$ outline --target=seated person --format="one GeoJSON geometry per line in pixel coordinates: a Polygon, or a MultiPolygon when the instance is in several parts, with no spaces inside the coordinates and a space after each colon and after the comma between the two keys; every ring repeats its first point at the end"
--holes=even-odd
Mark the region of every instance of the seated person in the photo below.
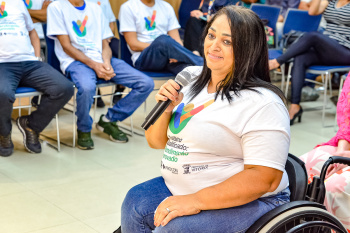
{"type": "MultiPolygon", "coordinates": [[[[331,140],[316,147],[316,148],[300,157],[305,163],[309,178],[309,183],[311,182],[314,176],[320,176],[320,172],[324,163],[328,160],[330,156],[339,156],[350,157],[350,128],[349,124],[350,116],[350,73],[349,73],[340,96],[337,107],[337,118],[339,129],[336,135],[331,140]]],[[[350,167],[342,164],[333,164],[327,171],[325,183],[326,191],[325,201],[324,204],[329,212],[336,216],[343,224],[346,229],[350,232],[350,167]]]]}
{"type": "Polygon", "coordinates": [[[44,39],[45,38],[44,33],[42,26],[42,23],[46,23],[46,11],[48,6],[51,2],[51,0],[32,0],[28,1],[24,0],[24,3],[34,23],[34,26],[38,34],[40,39],[44,39]]]}
{"type": "Polygon", "coordinates": [[[309,11],[309,15],[318,15],[322,14],[327,22],[327,25],[324,33],[316,32],[310,32],[306,33],[295,43],[291,45],[285,53],[276,59],[270,60],[269,63],[270,70],[275,69],[281,65],[294,58],[294,64],[293,62],[291,85],[292,89],[291,94],[291,105],[289,110],[291,126],[293,124],[295,119],[297,118],[301,119],[303,111],[300,105],[302,87],[304,86],[305,74],[308,67],[314,65],[324,65],[328,66],[337,65],[350,65],[350,39],[349,35],[350,31],[350,16],[348,13],[350,10],[350,5],[349,1],[334,1],[312,0],[309,11]]]}
{"type": "Polygon", "coordinates": [[[192,78],[189,85],[183,88],[181,94],[176,93],[180,86],[171,79],[162,86],[156,96],[157,101],[173,100],[171,104],[154,124],[146,132],[146,139],[151,147],[157,149],[165,149],[161,165],[162,177],[158,177],[133,187],[126,196],[122,205],[121,222],[121,233],[155,232],[197,232],[206,233],[219,232],[223,233],[244,232],[260,217],[276,207],[289,202],[290,194],[285,166],[288,154],[290,139],[288,115],[283,94],[279,89],[271,84],[268,69],[268,56],[263,23],[255,13],[248,9],[240,7],[229,6],[220,10],[208,24],[204,32],[207,35],[204,42],[204,67],[186,67],[192,78]]]}
{"type": "Polygon", "coordinates": [[[22,0],[3,0],[0,9],[0,84],[0,94],[1,98],[0,111],[0,156],[9,156],[13,153],[14,147],[11,138],[11,115],[15,98],[15,93],[18,86],[32,87],[43,93],[40,104],[37,109],[28,116],[22,116],[17,119],[17,124],[24,137],[24,144],[26,149],[32,153],[41,153],[41,145],[39,141],[39,134],[46,127],[61,108],[66,104],[73,94],[73,84],[57,71],[47,64],[40,61],[40,41],[30,16],[22,0]]]}
{"type": "Polygon", "coordinates": [[[120,32],[124,35],[132,56],[133,65],[139,70],[160,71],[168,70],[170,72],[176,74],[189,65],[203,65],[203,58],[194,54],[190,51],[182,46],[182,42],[180,38],[178,30],[180,26],[178,22],[173,9],[170,4],[162,0],[129,0],[122,5],[119,12],[120,28],[120,32]]]}
{"type": "Polygon", "coordinates": [[[188,20],[186,24],[186,28],[184,36],[184,47],[188,49],[198,55],[203,55],[203,46],[204,45],[200,44],[203,31],[207,23],[214,14],[223,7],[229,4],[231,2],[228,0],[215,0],[211,5],[209,0],[204,0],[206,1],[202,1],[198,9],[190,12],[191,16],[188,20]]]}
{"type": "Polygon", "coordinates": [[[154,84],[152,79],[120,60],[113,57],[107,40],[113,36],[113,35],[100,7],[96,4],[82,0],[70,0],[68,1],[56,1],[50,4],[48,8],[48,36],[55,40],[55,52],[60,62],[62,72],[73,81],[78,90],[77,95],[77,107],[78,147],[81,149],[93,149],[94,145],[91,135],[93,121],[89,114],[95,93],[97,78],[124,85],[133,89],[130,93],[111,108],[106,115],[101,115],[100,119],[96,126],[100,130],[109,135],[111,140],[115,142],[128,142],[126,134],[119,129],[116,122],[122,121],[131,115],[145,100],[153,89],[154,84]]]}

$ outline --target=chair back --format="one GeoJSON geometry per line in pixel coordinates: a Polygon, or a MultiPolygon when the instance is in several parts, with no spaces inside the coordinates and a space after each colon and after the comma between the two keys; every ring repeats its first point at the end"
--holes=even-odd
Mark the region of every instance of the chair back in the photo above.
{"type": "Polygon", "coordinates": [[[43,24],[43,28],[46,44],[46,53],[47,63],[57,70],[61,73],[62,73],[60,66],[60,63],[56,55],[54,50],[55,42],[54,40],[48,37],[47,36],[47,25],[45,24],[43,24]]]}
{"type": "Polygon", "coordinates": [[[120,33],[119,29],[120,27],[120,23],[118,19],[117,21],[117,26],[119,37],[120,44],[119,53],[119,57],[122,61],[123,60],[130,65],[133,66],[133,64],[131,58],[132,54],[130,52],[128,48],[127,43],[124,36],[120,33]]]}
{"type": "Polygon", "coordinates": [[[308,11],[306,11],[295,9],[291,9],[290,7],[287,12],[286,17],[283,28],[283,34],[285,34],[291,31],[292,30],[298,31],[305,32],[317,31],[322,17],[322,15],[313,16],[308,14],[308,11]]]}
{"type": "Polygon", "coordinates": [[[307,189],[307,182],[308,178],[304,162],[295,156],[291,154],[288,154],[288,158],[286,164],[286,168],[285,168],[288,175],[289,181],[289,188],[291,192],[290,201],[296,201],[305,200],[305,197],[307,189]]]}
{"type": "Polygon", "coordinates": [[[181,28],[185,29],[186,24],[188,20],[190,17],[190,12],[194,10],[198,9],[199,6],[201,2],[201,0],[182,0],[181,3],[178,13],[179,18],[179,22],[181,26],[181,28]]]}
{"type": "Polygon", "coordinates": [[[256,3],[252,4],[251,5],[250,9],[258,15],[260,19],[264,20],[268,20],[267,26],[271,27],[274,31],[275,33],[276,31],[276,26],[281,9],[281,7],[275,6],[266,5],[262,4],[254,4],[256,3]]]}

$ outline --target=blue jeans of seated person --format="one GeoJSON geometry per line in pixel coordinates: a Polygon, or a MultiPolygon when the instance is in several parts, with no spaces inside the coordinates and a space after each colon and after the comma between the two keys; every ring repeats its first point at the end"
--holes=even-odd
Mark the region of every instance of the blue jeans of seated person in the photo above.
{"type": "Polygon", "coordinates": [[[11,116],[15,99],[15,93],[18,86],[31,87],[43,93],[40,104],[36,111],[32,112],[28,119],[30,128],[37,132],[43,131],[57,113],[68,101],[72,96],[74,92],[73,83],[66,79],[63,75],[46,63],[35,61],[25,61],[21,62],[16,62],[0,63],[0,131],[0,135],[5,136],[9,135],[12,129],[11,116]]]}
{"type": "Polygon", "coordinates": [[[189,50],[182,46],[168,35],[161,35],[154,40],[149,47],[142,51],[139,57],[135,63],[135,68],[139,70],[156,71],[162,71],[167,70],[175,74],[179,73],[184,68],[191,65],[202,66],[204,61],[203,62],[203,58],[194,54],[189,50]],[[178,63],[169,63],[169,59],[177,59],[178,63]]]}
{"type": "Polygon", "coordinates": [[[194,215],[179,217],[172,220],[165,226],[155,227],[154,222],[154,213],[159,204],[166,198],[172,195],[168,189],[162,177],[158,177],[133,187],[127,194],[122,205],[121,216],[121,227],[122,233],[177,233],[190,232],[211,233],[215,232],[226,233],[243,233],[257,220],[263,215],[274,208],[290,201],[290,192],[288,187],[276,195],[268,197],[260,198],[254,201],[244,205],[226,209],[202,211],[198,214],[194,215]]]}
{"type": "MultiPolygon", "coordinates": [[[[116,103],[113,108],[109,108],[107,113],[106,118],[113,122],[122,121],[128,117],[143,103],[154,88],[154,83],[152,79],[141,72],[135,69],[120,59],[112,58],[111,61],[111,65],[116,75],[109,81],[131,88],[132,90],[129,94],[116,103]]],[[[93,121],[89,114],[93,101],[93,96],[95,95],[97,78],[95,71],[86,65],[78,61],[75,61],[66,68],[66,76],[72,80],[78,90],[76,98],[77,100],[77,109],[76,113],[77,117],[77,127],[80,132],[91,132],[93,121]]]]}

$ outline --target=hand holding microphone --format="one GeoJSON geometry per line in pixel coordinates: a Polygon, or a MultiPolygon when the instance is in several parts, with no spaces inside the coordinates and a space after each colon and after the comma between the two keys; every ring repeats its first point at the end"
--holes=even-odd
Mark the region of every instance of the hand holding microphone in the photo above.
{"type": "Polygon", "coordinates": [[[171,112],[174,108],[176,106],[181,102],[183,98],[183,94],[179,93],[183,87],[187,85],[190,81],[191,77],[190,73],[186,71],[182,71],[176,76],[175,81],[169,80],[164,84],[162,86],[156,95],[156,99],[158,103],[156,105],[148,115],[145,120],[141,127],[146,130],[157,121],[158,118],[162,115],[164,111],[171,112]]]}

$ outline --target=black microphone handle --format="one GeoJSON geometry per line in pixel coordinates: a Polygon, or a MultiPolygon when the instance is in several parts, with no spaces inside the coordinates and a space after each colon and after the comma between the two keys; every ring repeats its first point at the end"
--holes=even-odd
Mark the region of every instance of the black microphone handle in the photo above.
{"type": "Polygon", "coordinates": [[[159,101],[155,106],[148,116],[146,118],[144,122],[141,126],[143,129],[147,130],[150,126],[154,124],[166,109],[171,103],[172,102],[169,98],[167,101],[159,101]]]}
{"type": "MultiPolygon", "coordinates": [[[[150,126],[154,124],[163,113],[166,109],[171,103],[172,101],[169,99],[165,101],[159,101],[148,115],[145,119],[144,123],[140,126],[144,129],[147,130],[150,126]]],[[[182,89],[182,87],[180,84],[180,88],[178,91],[179,93],[182,89]]]]}

